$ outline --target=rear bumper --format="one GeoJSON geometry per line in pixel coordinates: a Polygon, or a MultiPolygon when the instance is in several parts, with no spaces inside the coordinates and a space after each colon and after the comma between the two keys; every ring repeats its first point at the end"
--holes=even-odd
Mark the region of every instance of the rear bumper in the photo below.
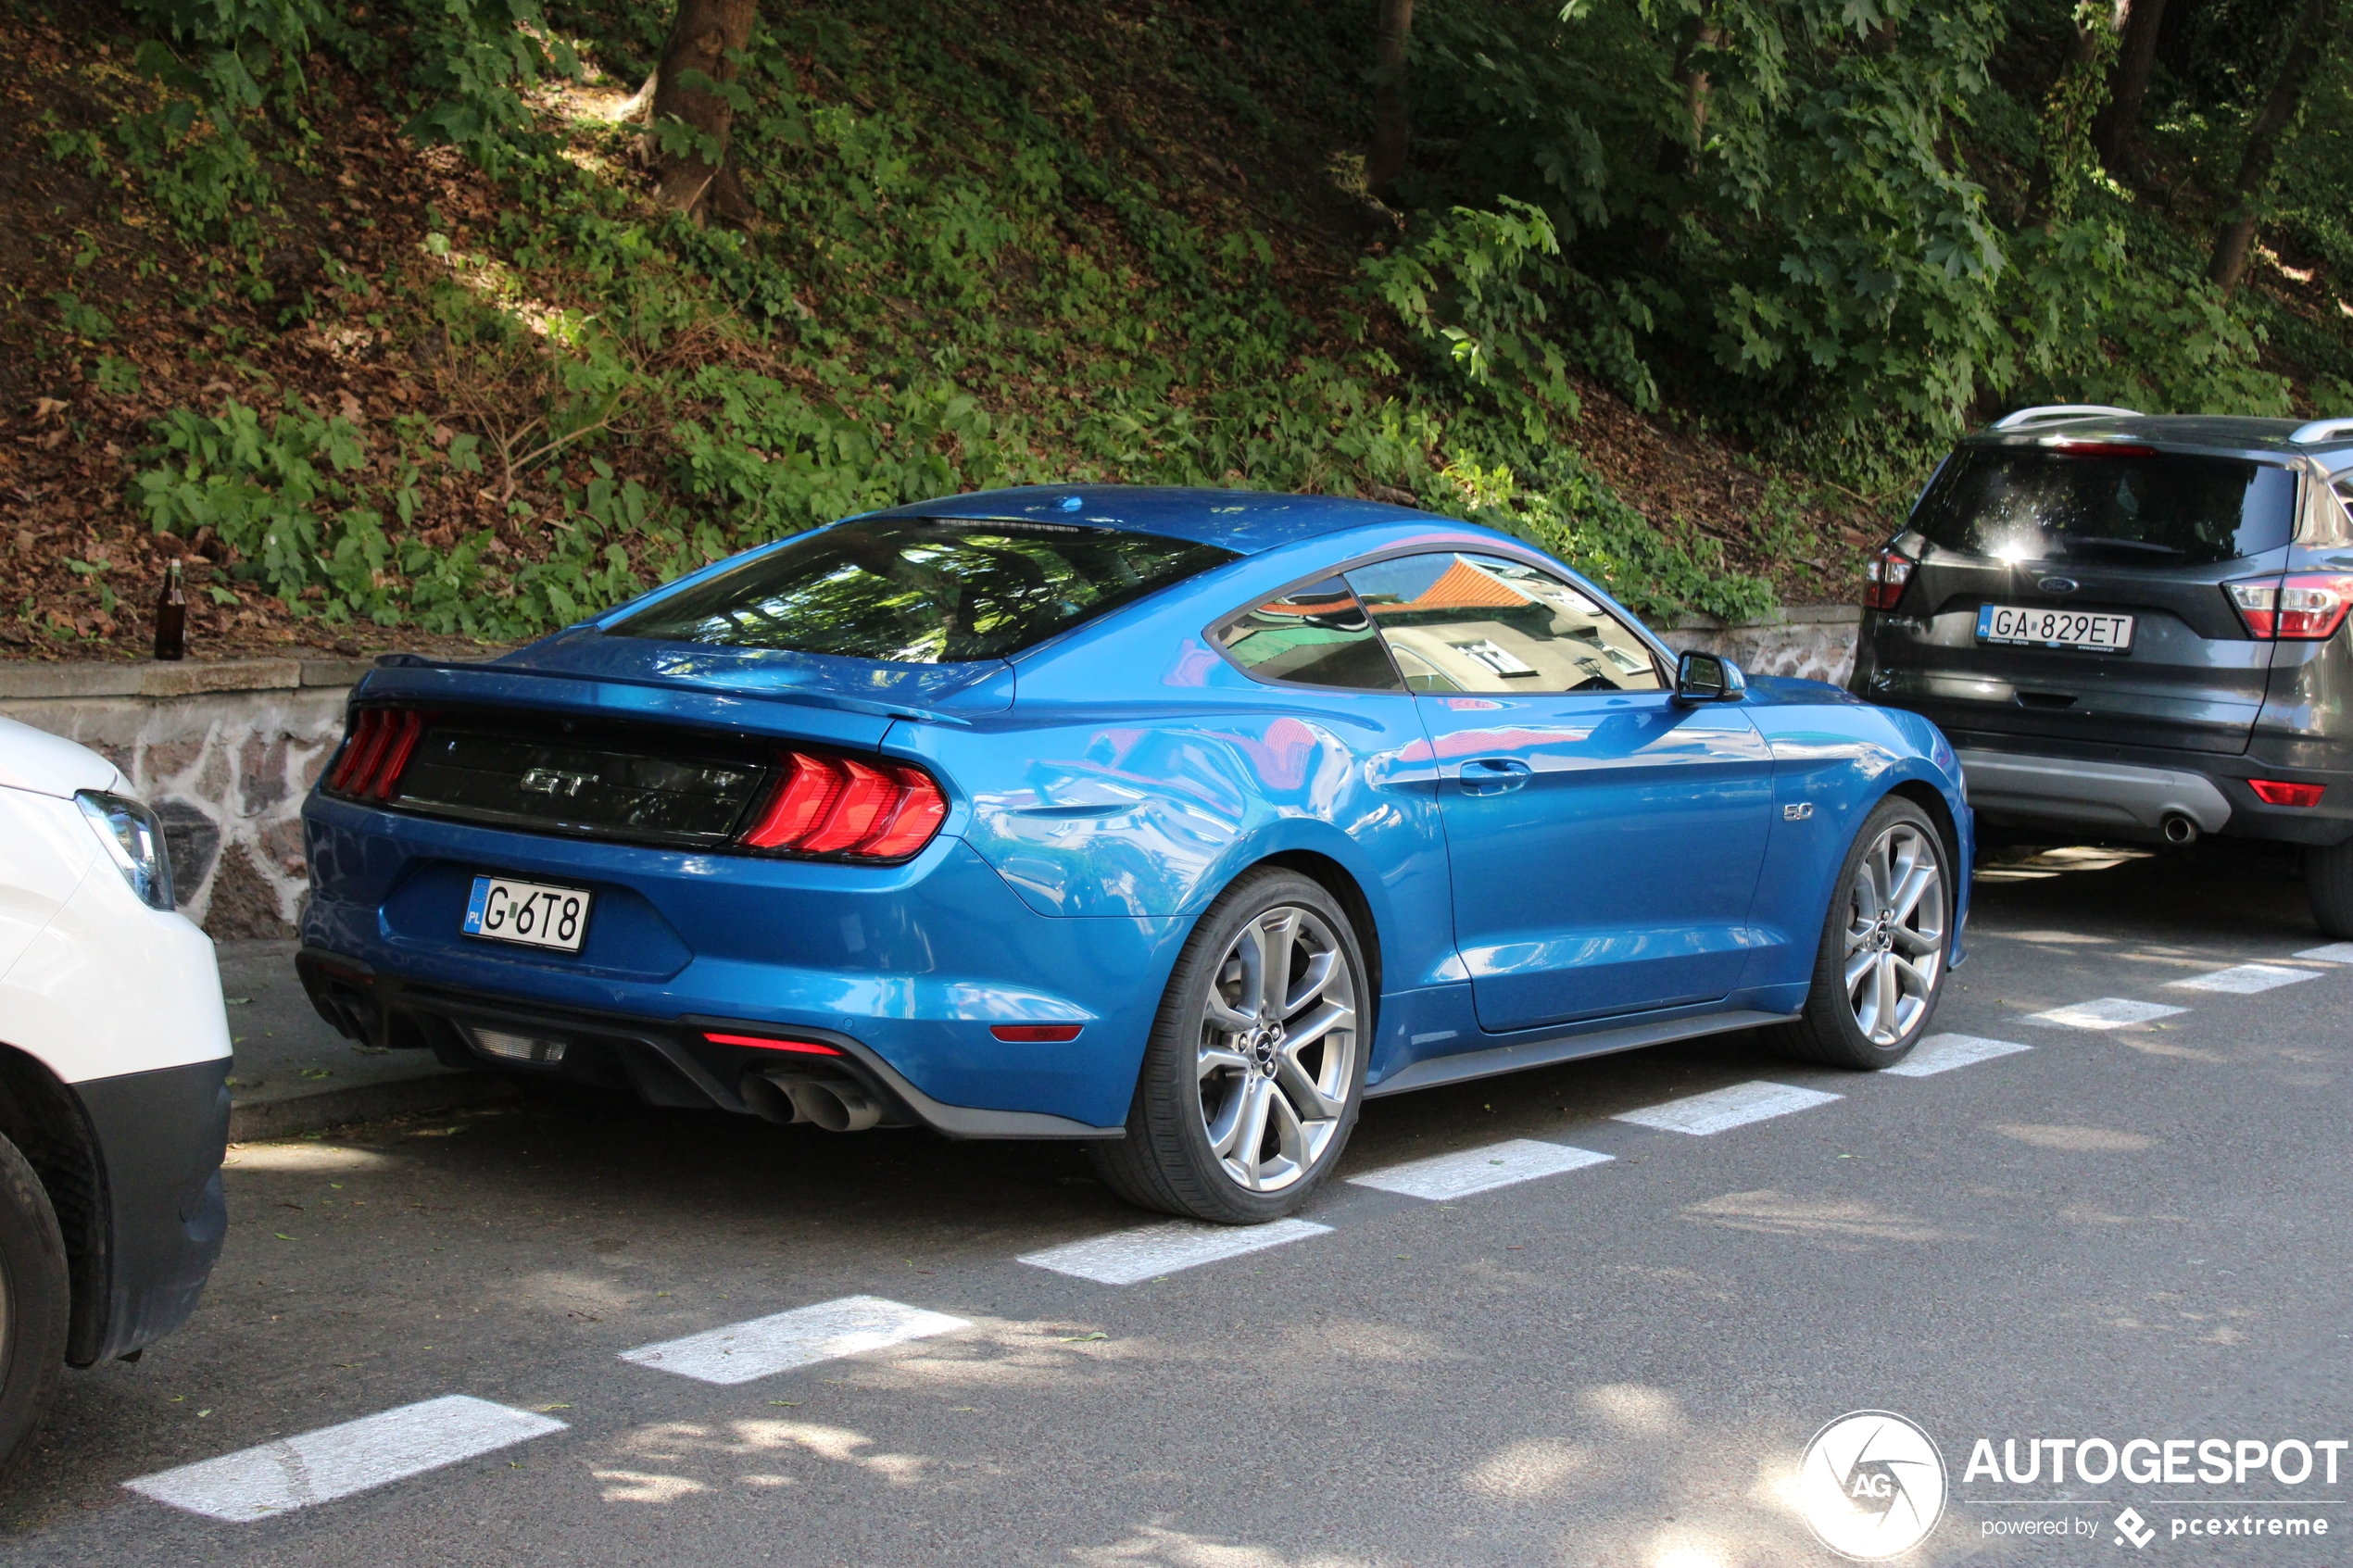
{"type": "Polygon", "coordinates": [[[2334,845],[2353,836],[2353,775],[2284,767],[2253,759],[2101,746],[2067,747],[2038,740],[2032,749],[2007,749],[1987,735],[1956,735],[1955,741],[1972,808],[1985,824],[2023,829],[2056,829],[2123,841],[2161,842],[2169,816],[2185,816],[2202,834],[2312,846],[2334,845]],[[2247,782],[2252,777],[2325,785],[2320,805],[2310,808],[2275,807],[2259,800],[2247,782]]]}
{"type": "Polygon", "coordinates": [[[512,1073],[633,1092],[648,1104],[771,1117],[790,1103],[760,1088],[770,1074],[847,1082],[882,1108],[884,1124],[921,1125],[954,1139],[1096,1139],[1124,1136],[1121,1125],[1100,1126],[1051,1113],[953,1106],[924,1093],[869,1044],[832,1028],[696,1013],[666,1019],[532,1003],[460,988],[407,981],[339,955],[306,947],[296,955],[296,971],[321,1016],[351,1038],[381,1045],[432,1049],[442,1060],[497,1068],[512,1073]],[[479,1031],[486,1029],[564,1047],[560,1060],[533,1063],[490,1055],[479,1048],[479,1031]],[[785,1038],[833,1048],[834,1056],[716,1043],[709,1035],[785,1038]]]}

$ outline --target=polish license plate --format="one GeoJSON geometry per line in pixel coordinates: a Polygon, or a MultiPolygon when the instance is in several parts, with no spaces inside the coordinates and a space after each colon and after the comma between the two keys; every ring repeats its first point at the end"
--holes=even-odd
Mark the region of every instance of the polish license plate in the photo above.
{"type": "Polygon", "coordinates": [[[583,890],[488,876],[476,876],[461,927],[464,935],[568,952],[579,952],[585,937],[593,896],[583,890]]]}
{"type": "Polygon", "coordinates": [[[1976,633],[1979,641],[2001,644],[2057,647],[2104,653],[2128,652],[2133,642],[2135,618],[2129,615],[2107,614],[2043,608],[2032,608],[1988,604],[1981,607],[1976,633]]]}

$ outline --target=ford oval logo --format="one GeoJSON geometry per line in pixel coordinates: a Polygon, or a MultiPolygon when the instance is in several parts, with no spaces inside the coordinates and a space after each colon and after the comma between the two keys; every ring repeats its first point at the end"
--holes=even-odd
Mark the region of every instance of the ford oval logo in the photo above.
{"type": "Polygon", "coordinates": [[[2057,595],[2072,593],[2078,589],[2079,583],[2074,580],[2061,576],[2047,576],[2039,580],[2036,585],[2043,592],[2057,595]]]}

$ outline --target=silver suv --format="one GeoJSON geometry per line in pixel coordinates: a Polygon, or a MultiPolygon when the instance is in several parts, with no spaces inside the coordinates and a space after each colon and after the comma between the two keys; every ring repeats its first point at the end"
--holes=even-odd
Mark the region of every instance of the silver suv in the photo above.
{"type": "Polygon", "coordinates": [[[1919,711],[1944,728],[1960,756],[1982,841],[2059,833],[2082,839],[2188,844],[2208,834],[2301,846],[2313,913],[2331,937],[2353,937],[2353,637],[2346,629],[2353,586],[2353,421],[2145,416],[2123,408],[2064,406],[2025,409],[1963,441],[1937,470],[1902,532],[1872,559],[1852,691],[1871,701],[1919,711]]]}

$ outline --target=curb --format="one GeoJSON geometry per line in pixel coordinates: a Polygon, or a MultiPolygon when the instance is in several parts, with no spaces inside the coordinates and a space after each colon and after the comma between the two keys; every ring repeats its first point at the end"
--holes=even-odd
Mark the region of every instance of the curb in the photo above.
{"type": "Polygon", "coordinates": [[[283,1138],[351,1123],[404,1114],[447,1110],[518,1098],[522,1090],[510,1081],[486,1073],[444,1070],[422,1075],[245,1102],[233,1100],[228,1136],[231,1143],[283,1138]]]}

